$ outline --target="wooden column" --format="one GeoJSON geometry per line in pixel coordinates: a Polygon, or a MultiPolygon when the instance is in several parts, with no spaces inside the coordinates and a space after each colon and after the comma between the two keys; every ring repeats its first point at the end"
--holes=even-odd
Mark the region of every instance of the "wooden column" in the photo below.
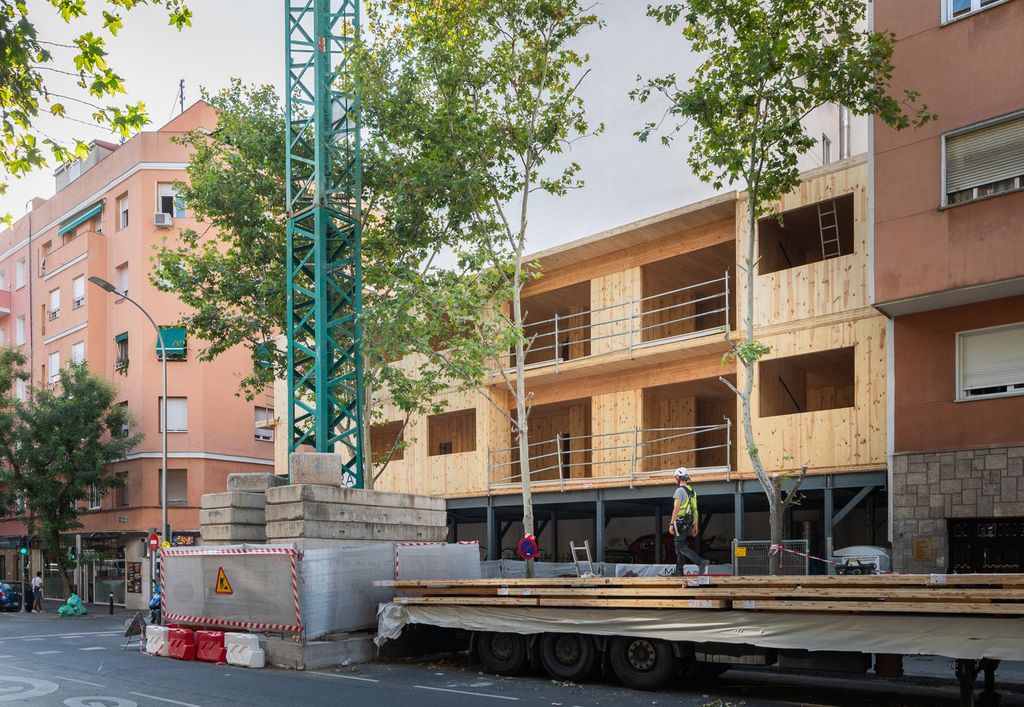
{"type": "Polygon", "coordinates": [[[639,315],[642,295],[642,272],[640,267],[594,278],[591,282],[591,353],[595,355],[616,351],[628,351],[631,339],[634,346],[642,340],[639,331],[642,319],[639,315]],[[632,323],[628,320],[631,312],[634,316],[632,323]]]}
{"type": "Polygon", "coordinates": [[[596,478],[614,476],[626,477],[630,475],[634,429],[642,426],[642,391],[638,389],[600,395],[592,397],[592,428],[594,439],[592,446],[595,450],[593,454],[592,476],[596,478]],[[606,433],[612,433],[607,436],[598,436],[606,433]],[[615,450],[609,447],[624,447],[615,450]]]}

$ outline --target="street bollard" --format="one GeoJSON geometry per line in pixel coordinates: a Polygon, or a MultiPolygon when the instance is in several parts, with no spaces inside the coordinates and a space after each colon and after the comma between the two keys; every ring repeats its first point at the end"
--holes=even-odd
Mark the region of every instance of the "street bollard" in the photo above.
{"type": "Polygon", "coordinates": [[[112,592],[109,595],[109,614],[113,616],[114,610],[114,596],[112,592]]]}

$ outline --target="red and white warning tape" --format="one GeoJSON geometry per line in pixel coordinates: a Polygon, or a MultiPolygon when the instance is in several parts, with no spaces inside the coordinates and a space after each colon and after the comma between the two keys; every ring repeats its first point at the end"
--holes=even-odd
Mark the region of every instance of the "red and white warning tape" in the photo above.
{"type": "Polygon", "coordinates": [[[174,622],[213,626],[221,626],[233,628],[241,628],[258,631],[267,631],[287,633],[301,633],[303,629],[301,624],[295,625],[231,620],[175,614],[166,614],[165,619],[174,622]]]}
{"type": "Polygon", "coordinates": [[[212,547],[208,548],[169,548],[162,550],[162,554],[168,557],[194,555],[233,555],[256,554],[287,555],[295,556],[301,554],[297,548],[277,547],[256,547],[234,548],[221,548],[212,547]]]}
{"type": "Polygon", "coordinates": [[[770,546],[769,556],[777,554],[781,551],[790,554],[818,561],[837,566],[841,566],[842,563],[836,562],[825,558],[821,558],[810,554],[797,551],[790,549],[778,544],[774,544],[770,546]]]}

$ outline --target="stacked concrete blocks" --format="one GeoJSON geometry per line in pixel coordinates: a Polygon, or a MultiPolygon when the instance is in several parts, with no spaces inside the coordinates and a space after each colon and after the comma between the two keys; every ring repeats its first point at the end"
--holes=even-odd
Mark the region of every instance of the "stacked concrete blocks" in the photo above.
{"type": "Polygon", "coordinates": [[[200,522],[200,532],[204,544],[262,543],[266,541],[265,496],[267,489],[273,488],[285,480],[268,473],[238,473],[229,475],[226,492],[220,493],[204,494],[201,499],[200,522]]]}

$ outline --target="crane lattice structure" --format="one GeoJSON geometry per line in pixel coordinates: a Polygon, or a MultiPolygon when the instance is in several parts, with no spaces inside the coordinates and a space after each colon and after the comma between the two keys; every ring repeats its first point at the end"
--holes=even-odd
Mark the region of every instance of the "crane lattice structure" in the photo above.
{"type": "Polygon", "coordinates": [[[361,220],[360,198],[361,186],[360,135],[356,114],[360,100],[354,86],[350,51],[359,37],[359,0],[286,0],[286,95],[287,241],[288,283],[287,292],[288,422],[289,452],[311,447],[318,452],[342,454],[344,467],[341,481],[350,487],[363,488],[363,398],[361,345],[362,274],[360,258],[361,220]]]}

